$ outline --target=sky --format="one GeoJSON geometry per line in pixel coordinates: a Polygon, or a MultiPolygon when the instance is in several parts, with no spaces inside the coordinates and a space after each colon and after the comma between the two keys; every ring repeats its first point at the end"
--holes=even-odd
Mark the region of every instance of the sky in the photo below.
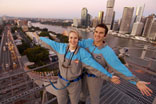
{"type": "MultiPolygon", "coordinates": [[[[100,11],[104,11],[104,16],[106,12],[106,8],[107,0],[0,0],[0,16],[5,16],[3,15],[18,17],[32,17],[37,18],[35,17],[44,18],[68,18],[66,19],[80,18],[81,16],[81,10],[84,6],[85,7],[88,9],[88,13],[94,18],[96,16],[98,16],[98,12],[100,11]]],[[[155,13],[156,15],[156,8],[155,3],[156,5],[156,0],[115,0],[115,3],[114,10],[116,13],[115,19],[118,19],[122,17],[123,9],[125,7],[132,7],[141,6],[145,4],[145,8],[144,11],[143,16],[147,16],[153,13],[155,13]]]]}

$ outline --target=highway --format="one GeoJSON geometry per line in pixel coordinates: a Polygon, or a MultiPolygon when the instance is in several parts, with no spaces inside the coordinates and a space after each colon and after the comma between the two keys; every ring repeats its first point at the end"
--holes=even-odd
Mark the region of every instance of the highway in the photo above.
{"type": "Polygon", "coordinates": [[[16,68],[17,69],[19,68],[19,63],[17,62],[17,58],[14,56],[12,56],[16,53],[15,52],[13,44],[13,40],[11,40],[11,36],[10,36],[11,34],[8,28],[9,27],[5,27],[2,37],[1,43],[1,47],[0,48],[1,50],[0,54],[1,52],[0,57],[1,57],[0,59],[0,63],[2,67],[2,71],[5,72],[11,71],[16,68]],[[16,67],[14,65],[13,67],[13,63],[15,65],[16,63],[16,67]]]}
{"type": "MultiPolygon", "coordinates": [[[[1,40],[0,49],[0,67],[1,65],[0,72],[0,78],[4,78],[1,80],[0,81],[0,101],[2,101],[6,99],[21,93],[28,90],[32,89],[33,87],[37,87],[37,86],[29,77],[26,73],[20,74],[16,76],[12,76],[11,78],[11,75],[16,73],[17,74],[23,72],[24,72],[23,63],[22,63],[20,55],[14,42],[14,40],[11,32],[11,28],[10,26],[6,26],[3,31],[1,40]]],[[[32,96],[31,94],[30,96],[32,96]]],[[[13,102],[12,104],[14,104],[13,102]]]]}

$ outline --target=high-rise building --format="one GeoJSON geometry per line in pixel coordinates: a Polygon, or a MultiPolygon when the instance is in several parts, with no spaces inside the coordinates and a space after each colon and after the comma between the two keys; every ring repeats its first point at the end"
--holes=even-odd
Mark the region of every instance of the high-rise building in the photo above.
{"type": "Polygon", "coordinates": [[[132,32],[133,26],[134,22],[135,24],[136,16],[134,15],[133,14],[132,19],[130,25],[129,32],[132,32]]]}
{"type": "Polygon", "coordinates": [[[106,14],[104,23],[107,25],[110,25],[111,27],[113,16],[113,8],[107,8],[106,10],[106,14]]]}
{"type": "Polygon", "coordinates": [[[73,21],[73,26],[75,27],[79,27],[81,22],[80,23],[80,19],[74,18],[73,21]]]}
{"type": "Polygon", "coordinates": [[[112,30],[115,18],[115,11],[113,11],[113,15],[112,22],[110,29],[112,30]]]}
{"type": "Polygon", "coordinates": [[[100,11],[98,15],[98,24],[104,23],[103,22],[104,11],[100,11]]]}
{"type": "MultiPolygon", "coordinates": [[[[132,30],[131,35],[136,35],[141,36],[142,34],[142,32],[144,25],[143,21],[142,23],[141,21],[144,9],[145,5],[143,6],[137,7],[135,16],[135,20],[132,24],[133,28],[131,28],[132,30]],[[134,22],[135,22],[135,23],[134,24],[134,22]]],[[[133,21],[133,20],[132,19],[132,21],[133,21]]]]}
{"type": "Polygon", "coordinates": [[[91,15],[89,14],[87,14],[87,26],[91,26],[91,15]]]}
{"type": "Polygon", "coordinates": [[[98,25],[98,18],[96,16],[92,21],[92,26],[95,27],[98,25]]]}
{"type": "Polygon", "coordinates": [[[143,16],[141,19],[141,22],[145,24],[146,20],[146,17],[143,16]]]}
{"type": "Polygon", "coordinates": [[[149,33],[150,27],[154,18],[154,17],[155,16],[151,15],[147,17],[146,20],[143,32],[142,36],[143,35],[145,37],[147,37],[149,33]]]}
{"type": "Polygon", "coordinates": [[[116,0],[108,0],[107,3],[106,13],[104,23],[108,26],[109,30],[112,24],[113,16],[113,14],[114,10],[113,12],[115,1],[116,0]]]}
{"type": "Polygon", "coordinates": [[[135,22],[140,22],[144,11],[145,6],[146,5],[137,7],[136,12],[136,18],[135,22]]]}
{"type": "Polygon", "coordinates": [[[125,7],[123,12],[122,17],[120,28],[119,33],[125,34],[126,33],[130,33],[129,29],[130,31],[130,26],[132,19],[134,8],[135,7],[125,7]]]}
{"type": "Polygon", "coordinates": [[[141,36],[144,24],[141,22],[135,22],[133,25],[132,31],[131,34],[132,35],[134,36],[135,35],[141,36]]]}
{"type": "Polygon", "coordinates": [[[119,22],[117,21],[115,21],[113,25],[112,31],[113,30],[114,31],[118,31],[119,29],[119,22]]]}
{"type": "Polygon", "coordinates": [[[114,8],[115,0],[108,0],[107,3],[107,8],[114,8]]]}
{"type": "Polygon", "coordinates": [[[82,8],[81,13],[81,26],[83,27],[87,27],[87,20],[88,12],[87,8],[82,8]]]}
{"type": "Polygon", "coordinates": [[[147,37],[148,38],[152,40],[156,40],[156,18],[154,19],[153,19],[149,28],[149,31],[147,37]]]}

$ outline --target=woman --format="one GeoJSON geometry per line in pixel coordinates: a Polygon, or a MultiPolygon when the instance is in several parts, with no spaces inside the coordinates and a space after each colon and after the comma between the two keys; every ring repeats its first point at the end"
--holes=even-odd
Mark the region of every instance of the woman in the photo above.
{"type": "Polygon", "coordinates": [[[117,84],[120,83],[118,77],[114,77],[112,78],[112,75],[104,69],[101,65],[96,62],[88,52],[84,49],[79,47],[78,45],[79,35],[77,31],[73,30],[69,32],[69,44],[59,43],[46,38],[41,37],[40,39],[45,43],[51,46],[51,47],[57,55],[59,59],[59,66],[60,74],[58,75],[59,77],[57,83],[57,87],[61,89],[62,90],[57,90],[57,99],[59,104],[67,104],[69,96],[71,104],[78,104],[80,92],[81,90],[81,81],[80,81],[82,73],[82,67],[84,67],[88,69],[94,74],[104,79],[106,79],[113,78],[110,80],[113,82],[117,84]],[[94,72],[95,69],[105,74],[99,76],[99,72],[94,72]]]}

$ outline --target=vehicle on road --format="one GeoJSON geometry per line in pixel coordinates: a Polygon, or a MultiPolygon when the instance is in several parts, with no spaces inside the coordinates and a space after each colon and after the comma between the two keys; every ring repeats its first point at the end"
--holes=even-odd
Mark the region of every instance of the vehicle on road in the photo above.
{"type": "Polygon", "coordinates": [[[10,68],[9,67],[9,64],[5,64],[6,69],[10,68]]]}
{"type": "Polygon", "coordinates": [[[6,51],[6,47],[4,45],[3,47],[3,51],[6,51]]]}
{"type": "Polygon", "coordinates": [[[13,68],[14,70],[17,66],[17,65],[14,61],[13,63],[13,68]]]}

